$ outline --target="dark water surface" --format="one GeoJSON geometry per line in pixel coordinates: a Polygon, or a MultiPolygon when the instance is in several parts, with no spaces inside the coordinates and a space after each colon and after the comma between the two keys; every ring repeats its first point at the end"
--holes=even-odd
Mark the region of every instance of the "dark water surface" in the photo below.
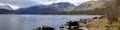
{"type": "Polygon", "coordinates": [[[39,27],[44,26],[44,25],[53,27],[57,29],[58,30],[59,30],[59,26],[66,23],[66,22],[71,21],[76,21],[74,20],[79,21],[80,19],[84,19],[91,18],[96,16],[100,16],[98,15],[0,15],[0,30],[33,30],[35,28],[39,27]]]}

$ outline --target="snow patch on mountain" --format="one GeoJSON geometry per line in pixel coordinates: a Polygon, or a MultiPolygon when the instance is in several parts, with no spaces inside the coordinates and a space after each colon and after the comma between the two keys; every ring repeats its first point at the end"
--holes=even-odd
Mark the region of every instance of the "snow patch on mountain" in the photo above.
{"type": "Polygon", "coordinates": [[[1,5],[0,8],[1,9],[13,10],[9,5],[1,5]]]}

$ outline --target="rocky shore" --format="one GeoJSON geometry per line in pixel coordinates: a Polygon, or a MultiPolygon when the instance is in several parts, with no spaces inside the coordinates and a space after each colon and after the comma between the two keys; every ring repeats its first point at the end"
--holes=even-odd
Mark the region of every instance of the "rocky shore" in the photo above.
{"type": "MultiPolygon", "coordinates": [[[[78,21],[69,21],[59,27],[60,30],[86,30],[91,29],[89,27],[89,23],[93,21],[95,21],[95,19],[99,19],[103,18],[102,15],[101,17],[97,17],[86,19],[81,19],[78,21]]],[[[39,27],[33,30],[57,30],[52,27],[46,26],[42,26],[44,27],[39,27]]]]}

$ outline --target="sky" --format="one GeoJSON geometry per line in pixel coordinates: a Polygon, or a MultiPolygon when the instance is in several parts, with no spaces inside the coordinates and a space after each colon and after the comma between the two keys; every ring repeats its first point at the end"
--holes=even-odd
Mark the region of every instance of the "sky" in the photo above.
{"type": "Polygon", "coordinates": [[[90,1],[88,0],[0,0],[0,5],[8,5],[12,7],[14,9],[23,8],[24,7],[28,7],[41,4],[48,5],[49,4],[61,2],[69,2],[75,5],[78,5],[83,2],[90,1]]]}

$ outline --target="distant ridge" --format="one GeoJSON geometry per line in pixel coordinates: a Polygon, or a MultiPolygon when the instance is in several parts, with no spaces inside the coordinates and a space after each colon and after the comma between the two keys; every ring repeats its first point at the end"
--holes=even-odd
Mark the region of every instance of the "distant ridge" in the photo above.
{"type": "Polygon", "coordinates": [[[66,9],[71,6],[74,7],[74,5],[68,2],[62,2],[58,3],[54,3],[49,5],[40,5],[34,6],[27,8],[21,8],[16,11],[16,14],[41,14],[47,12],[56,13],[54,12],[64,11],[62,10],[66,9]]]}

